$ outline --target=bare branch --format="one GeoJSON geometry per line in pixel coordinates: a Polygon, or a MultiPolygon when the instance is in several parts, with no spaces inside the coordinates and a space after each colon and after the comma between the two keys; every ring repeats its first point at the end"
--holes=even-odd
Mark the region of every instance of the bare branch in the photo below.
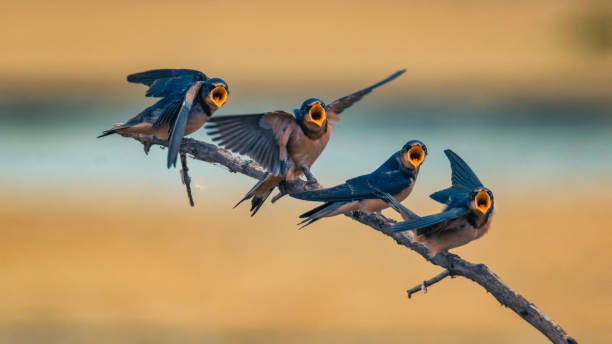
{"type": "MultiPolygon", "coordinates": [[[[395,240],[397,244],[404,246],[416,252],[431,263],[445,268],[451,276],[462,276],[477,283],[490,293],[503,305],[511,309],[543,334],[553,343],[566,344],[573,344],[578,343],[572,338],[555,322],[522,296],[503,283],[501,279],[483,264],[473,264],[452,253],[442,252],[430,258],[426,247],[418,243],[411,241],[412,232],[393,232],[389,230],[395,221],[378,214],[367,214],[356,211],[345,215],[384,234],[395,240]]],[[[266,171],[255,162],[248,160],[244,160],[217,146],[187,138],[182,141],[180,152],[186,153],[199,160],[224,166],[231,172],[238,172],[257,179],[262,178],[266,171]]],[[[285,190],[290,193],[307,189],[305,181],[297,180],[285,184],[285,190]]],[[[143,139],[135,138],[144,144],[155,144],[166,146],[168,142],[152,138],[143,139]]],[[[440,274],[433,279],[440,277],[438,281],[443,279],[440,274]]]]}
{"type": "Polygon", "coordinates": [[[183,183],[186,187],[186,189],[189,201],[191,207],[194,207],[194,203],[191,190],[191,179],[188,173],[189,170],[187,164],[186,153],[181,152],[180,155],[180,159],[182,167],[181,171],[181,178],[183,183]]]}
{"type": "Polygon", "coordinates": [[[423,281],[422,283],[408,290],[407,289],[407,294],[408,298],[411,298],[412,294],[417,293],[415,292],[422,291],[423,293],[427,293],[427,287],[428,287],[440,281],[449,276],[450,276],[450,272],[448,270],[444,270],[443,272],[428,280],[423,281]]]}

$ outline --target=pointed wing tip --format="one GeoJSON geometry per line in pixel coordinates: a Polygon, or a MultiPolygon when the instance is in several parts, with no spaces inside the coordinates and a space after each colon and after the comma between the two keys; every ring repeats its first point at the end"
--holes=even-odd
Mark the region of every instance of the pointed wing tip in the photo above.
{"type": "Polygon", "coordinates": [[[177,155],[173,154],[171,153],[173,152],[169,152],[167,160],[167,168],[169,169],[176,166],[177,155]],[[174,158],[171,156],[174,155],[174,158]]]}
{"type": "Polygon", "coordinates": [[[447,157],[451,163],[451,164],[454,162],[462,162],[462,163],[467,165],[460,156],[450,149],[445,149],[444,152],[447,157]]]}
{"type": "Polygon", "coordinates": [[[289,193],[289,196],[296,199],[304,200],[303,195],[305,193],[309,191],[300,191],[302,192],[289,193]]]}
{"type": "Polygon", "coordinates": [[[390,76],[389,75],[388,81],[394,80],[396,78],[400,76],[406,72],[406,69],[401,69],[397,71],[390,76]]]}

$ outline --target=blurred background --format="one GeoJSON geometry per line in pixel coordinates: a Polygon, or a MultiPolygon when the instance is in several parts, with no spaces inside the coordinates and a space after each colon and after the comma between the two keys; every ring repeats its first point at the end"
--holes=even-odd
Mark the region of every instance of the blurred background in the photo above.
{"type": "MultiPolygon", "coordinates": [[[[125,75],[155,68],[193,68],[224,79],[230,84],[230,99],[217,115],[293,109],[308,97],[319,97],[328,102],[373,83],[404,67],[407,74],[379,89],[345,112],[325,152],[312,171],[326,187],[372,170],[410,139],[423,139],[430,151],[412,196],[403,204],[422,215],[441,209],[427,195],[450,184],[450,171],[442,150],[450,147],[461,155],[495,193],[496,215],[491,232],[481,239],[454,251],[468,260],[486,264],[510,286],[537,305],[581,343],[611,343],[612,237],[609,217],[612,200],[612,8],[610,1],[558,0],[524,1],[378,1],[359,4],[352,1],[311,1],[293,5],[283,2],[161,1],[109,2],[33,1],[0,3],[0,147],[0,229],[0,343],[395,343],[544,343],[547,339],[477,285],[462,278],[447,280],[408,301],[404,290],[441,271],[414,253],[372,230],[341,216],[323,221],[297,232],[297,215],[317,205],[289,199],[264,206],[255,218],[249,218],[248,207],[231,208],[256,181],[202,162],[190,160],[196,206],[190,209],[176,169],[165,169],[165,151],[155,146],[147,157],[138,142],[117,136],[95,139],[102,130],[131,117],[154,101],[144,97],[145,87],[126,83],[125,75]]],[[[203,130],[191,136],[209,142],[203,130]]]]}

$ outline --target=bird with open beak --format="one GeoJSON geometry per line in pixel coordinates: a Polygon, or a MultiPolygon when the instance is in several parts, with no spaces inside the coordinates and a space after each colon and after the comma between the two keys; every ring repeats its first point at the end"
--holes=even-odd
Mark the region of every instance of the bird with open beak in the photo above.
{"type": "Polygon", "coordinates": [[[130,136],[138,136],[144,138],[151,135],[163,140],[168,140],[167,167],[175,166],[182,138],[198,130],[209,120],[216,110],[223,106],[227,100],[229,93],[228,83],[219,78],[208,78],[203,72],[187,69],[158,69],[130,75],[127,77],[127,81],[133,83],[139,83],[149,86],[145,96],[161,99],[125,123],[116,124],[113,128],[105,131],[98,138],[117,133],[130,136]]]}
{"type": "Polygon", "coordinates": [[[390,157],[374,172],[347,180],[345,183],[334,187],[291,194],[292,197],[303,200],[325,202],[325,203],[299,216],[305,219],[298,224],[303,224],[302,228],[322,218],[334,216],[358,210],[367,213],[378,212],[390,206],[386,198],[391,196],[396,202],[401,202],[408,197],[414,187],[420,168],[427,155],[427,148],[423,143],[417,140],[413,140],[408,142],[397,152],[390,157]]]}
{"type": "MultiPolygon", "coordinates": [[[[251,199],[251,216],[255,215],[273,190],[284,181],[297,179],[304,175],[311,186],[319,184],[310,171],[312,165],[326,147],[333,127],[329,120],[340,122],[339,114],[376,88],[393,80],[405,72],[401,70],[373,85],[327,104],[316,98],[307,99],[299,109],[294,110],[294,114],[279,110],[260,114],[224,116],[213,118],[206,126],[215,141],[224,147],[236,153],[247,155],[267,170],[266,174],[246,195],[236,206],[247,199],[251,199]]],[[[275,199],[283,195],[282,191],[275,199]]]]}
{"type": "Polygon", "coordinates": [[[429,254],[432,258],[439,252],[461,246],[479,238],[487,233],[492,221],[494,206],[493,194],[488,188],[484,187],[478,178],[470,168],[457,154],[450,150],[445,150],[446,155],[450,162],[452,173],[452,186],[444,190],[434,193],[430,197],[438,202],[446,204],[446,208],[441,213],[422,217],[416,217],[410,220],[395,224],[392,228],[392,232],[409,231],[415,231],[413,241],[421,243],[429,249],[429,254]]]}

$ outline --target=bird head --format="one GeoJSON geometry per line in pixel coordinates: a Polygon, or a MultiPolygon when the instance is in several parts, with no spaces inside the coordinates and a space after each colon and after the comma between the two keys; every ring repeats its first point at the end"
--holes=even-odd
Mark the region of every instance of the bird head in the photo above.
{"type": "Polygon", "coordinates": [[[217,109],[224,105],[229,95],[229,89],[227,83],[223,80],[219,78],[212,78],[206,80],[202,88],[201,93],[202,98],[206,101],[209,106],[214,109],[217,109]]]}
{"type": "Polygon", "coordinates": [[[300,124],[307,129],[311,131],[320,131],[327,128],[327,121],[326,104],[322,100],[315,98],[310,98],[303,102],[301,108],[297,112],[297,119],[300,124]]]}
{"type": "Polygon", "coordinates": [[[405,144],[402,148],[399,153],[400,160],[402,164],[405,168],[412,169],[417,169],[424,161],[427,155],[427,148],[423,142],[416,140],[411,140],[405,144]]]}
{"type": "Polygon", "coordinates": [[[469,208],[478,213],[485,215],[489,213],[493,210],[493,205],[494,201],[492,192],[486,188],[481,187],[472,191],[469,198],[469,208]]]}

